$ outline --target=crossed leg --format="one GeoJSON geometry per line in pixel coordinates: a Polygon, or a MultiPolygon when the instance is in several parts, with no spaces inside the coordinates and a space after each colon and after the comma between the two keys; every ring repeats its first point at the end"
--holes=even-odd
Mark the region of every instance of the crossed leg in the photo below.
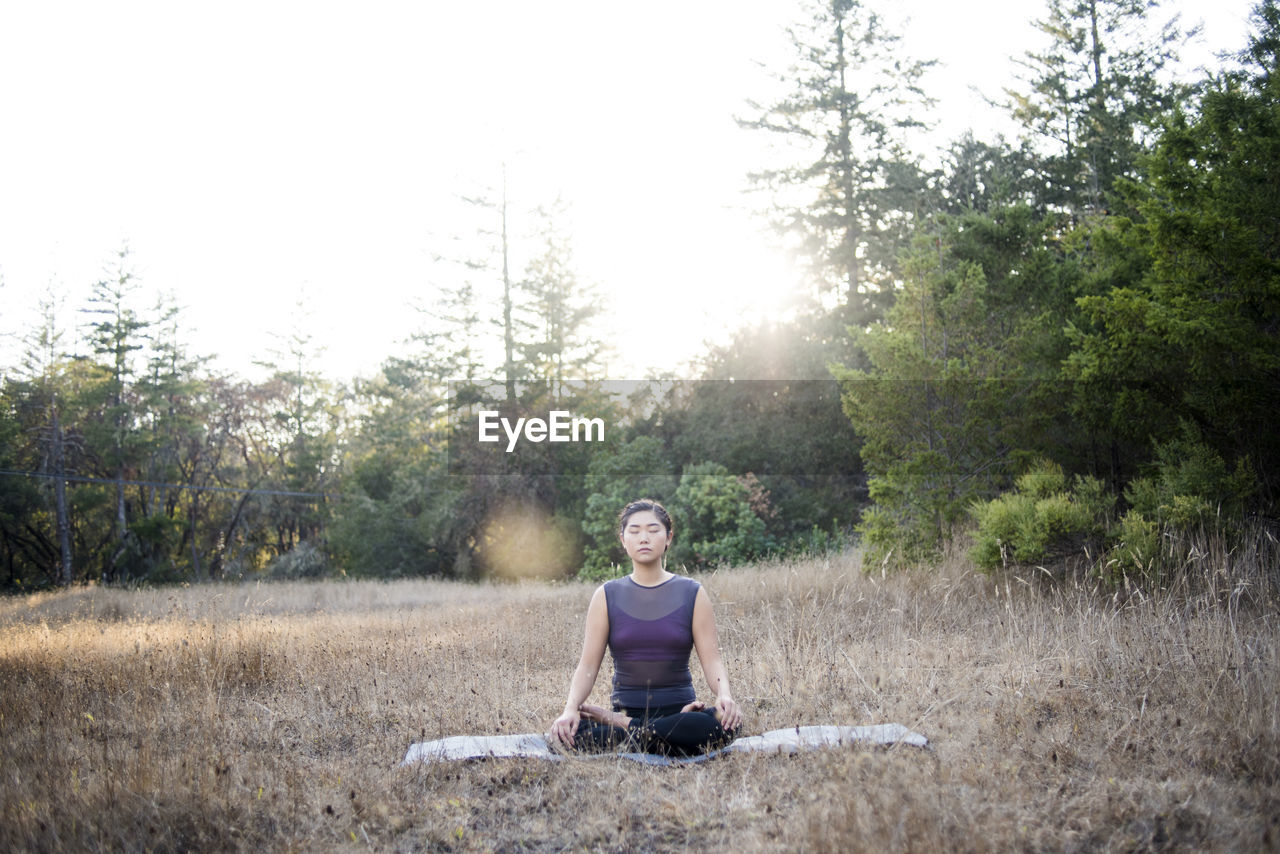
{"type": "Polygon", "coordinates": [[[611,749],[628,741],[637,751],[673,755],[693,755],[722,746],[732,740],[737,732],[724,730],[719,721],[717,709],[707,709],[704,703],[695,701],[675,711],[655,710],[655,715],[644,717],[589,704],[579,707],[584,720],[575,738],[575,746],[583,750],[598,751],[611,749]]]}

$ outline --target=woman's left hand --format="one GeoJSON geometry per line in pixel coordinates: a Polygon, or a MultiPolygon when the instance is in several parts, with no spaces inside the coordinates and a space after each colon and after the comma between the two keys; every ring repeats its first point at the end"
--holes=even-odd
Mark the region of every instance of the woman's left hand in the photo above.
{"type": "Polygon", "coordinates": [[[723,729],[728,730],[735,730],[741,725],[741,712],[736,702],[729,696],[717,697],[715,704],[718,719],[723,729]]]}

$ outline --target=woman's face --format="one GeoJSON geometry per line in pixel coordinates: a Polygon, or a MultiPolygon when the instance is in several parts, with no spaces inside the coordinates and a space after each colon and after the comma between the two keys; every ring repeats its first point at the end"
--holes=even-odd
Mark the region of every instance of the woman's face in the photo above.
{"type": "Polygon", "coordinates": [[[653,511],[638,511],[627,518],[621,534],[622,543],[629,557],[636,561],[645,562],[660,558],[670,544],[671,536],[653,511]]]}

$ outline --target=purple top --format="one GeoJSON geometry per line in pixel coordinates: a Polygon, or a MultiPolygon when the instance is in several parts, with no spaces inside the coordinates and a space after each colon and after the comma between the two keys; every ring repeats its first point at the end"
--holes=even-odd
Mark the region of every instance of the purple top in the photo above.
{"type": "Polygon", "coordinates": [[[696,699],[688,659],[693,646],[692,620],[695,601],[700,583],[684,576],[675,576],[654,587],[640,586],[628,576],[604,584],[609,622],[608,642],[615,668],[611,699],[615,706],[634,710],[686,704],[696,699]]]}

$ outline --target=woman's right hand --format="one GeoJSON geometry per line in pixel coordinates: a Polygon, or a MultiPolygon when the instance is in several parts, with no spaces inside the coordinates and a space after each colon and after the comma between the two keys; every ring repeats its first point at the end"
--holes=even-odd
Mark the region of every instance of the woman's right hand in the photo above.
{"type": "Polygon", "coordinates": [[[550,734],[552,738],[567,747],[572,748],[577,729],[580,721],[580,713],[575,710],[563,712],[552,724],[550,734]]]}

